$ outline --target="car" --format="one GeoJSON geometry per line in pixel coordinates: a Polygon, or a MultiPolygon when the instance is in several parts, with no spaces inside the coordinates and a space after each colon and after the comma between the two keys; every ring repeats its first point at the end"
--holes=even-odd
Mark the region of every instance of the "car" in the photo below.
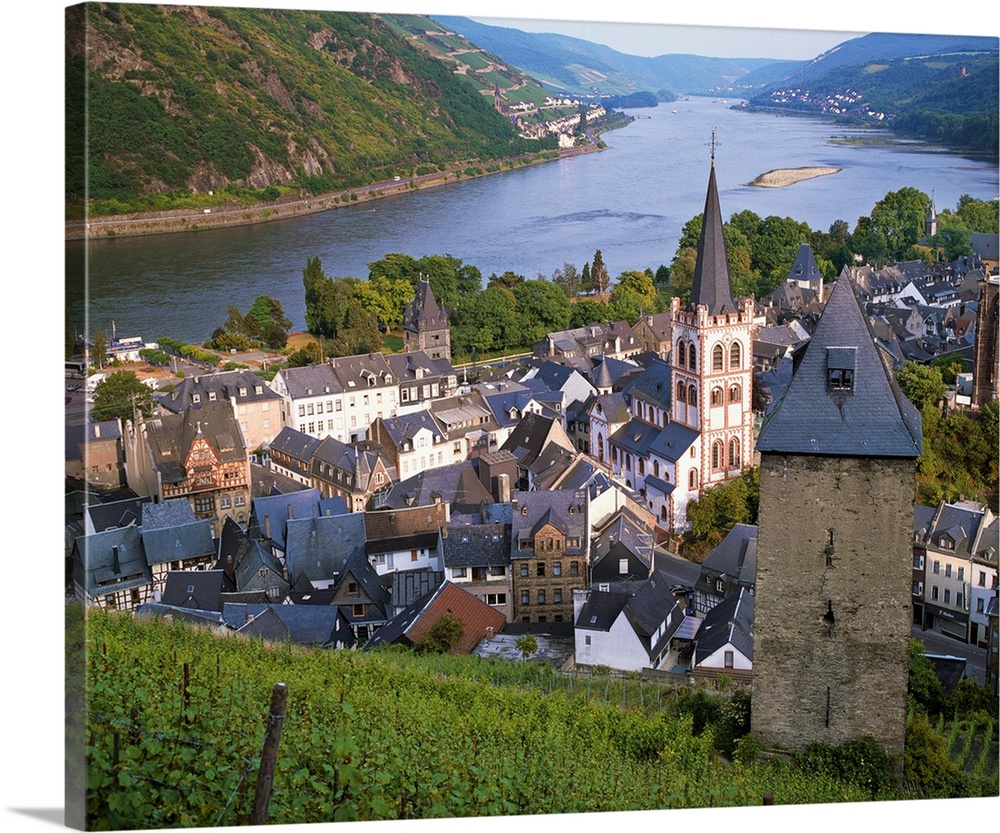
{"type": "Polygon", "coordinates": [[[75,392],[80,390],[81,386],[79,383],[72,383],[66,386],[67,392],[75,392]]]}

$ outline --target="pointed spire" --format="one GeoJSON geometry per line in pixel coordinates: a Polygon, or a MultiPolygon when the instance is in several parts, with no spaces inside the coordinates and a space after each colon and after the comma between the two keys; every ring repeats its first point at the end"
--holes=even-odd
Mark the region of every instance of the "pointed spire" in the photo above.
{"type": "Polygon", "coordinates": [[[693,309],[700,305],[706,305],[711,316],[738,311],[732,295],[723,230],[723,223],[719,200],[714,162],[715,158],[715,132],[713,128],[711,158],[711,169],[703,217],[703,222],[697,255],[689,306],[693,309]]]}

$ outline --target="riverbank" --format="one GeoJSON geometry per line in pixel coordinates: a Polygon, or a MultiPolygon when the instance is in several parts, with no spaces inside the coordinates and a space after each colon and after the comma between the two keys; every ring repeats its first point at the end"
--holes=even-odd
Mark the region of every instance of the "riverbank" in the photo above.
{"type": "Polygon", "coordinates": [[[748,184],[752,187],[771,188],[786,187],[793,184],[810,179],[840,172],[843,168],[835,167],[815,166],[772,170],[760,175],[748,184]]]}
{"type": "Polygon", "coordinates": [[[596,143],[583,146],[559,150],[533,156],[476,165],[437,173],[391,180],[339,192],[307,197],[291,195],[273,202],[249,206],[235,202],[220,208],[197,210],[185,209],[163,212],[147,212],[90,218],[86,221],[70,221],[65,224],[65,240],[97,239],[183,232],[248,225],[303,216],[466,180],[518,169],[602,150],[596,143]]]}

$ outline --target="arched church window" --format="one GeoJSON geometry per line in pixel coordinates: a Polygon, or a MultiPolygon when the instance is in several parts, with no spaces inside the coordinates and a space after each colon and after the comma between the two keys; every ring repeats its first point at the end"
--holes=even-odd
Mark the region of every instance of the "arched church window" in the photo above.
{"type": "Polygon", "coordinates": [[[734,384],[729,388],[729,403],[737,402],[741,401],[741,390],[740,385],[734,384]]]}
{"type": "Polygon", "coordinates": [[[690,385],[688,389],[688,404],[692,406],[697,406],[698,402],[698,396],[697,391],[694,385],[690,385]]]}
{"type": "Polygon", "coordinates": [[[723,392],[721,387],[714,387],[711,392],[711,404],[714,406],[723,405],[723,392]]]}
{"type": "Polygon", "coordinates": [[[698,474],[696,469],[691,469],[689,472],[688,483],[689,481],[689,490],[694,490],[698,488],[698,474]]]}
{"type": "Polygon", "coordinates": [[[717,344],[713,349],[712,358],[712,368],[713,372],[721,372],[724,368],[724,351],[721,344],[717,344]]]}
{"type": "Polygon", "coordinates": [[[682,381],[678,381],[677,386],[677,397],[679,402],[686,402],[686,384],[682,381]]]}
{"type": "Polygon", "coordinates": [[[686,352],[685,343],[683,340],[679,340],[677,344],[677,357],[676,364],[680,367],[684,367],[686,363],[686,352]]]}
{"type": "Polygon", "coordinates": [[[712,447],[712,469],[720,469],[723,464],[723,458],[724,448],[721,440],[717,440],[712,447]]]}
{"type": "Polygon", "coordinates": [[[658,478],[660,475],[660,469],[658,460],[653,460],[653,475],[658,478]]]}
{"type": "Polygon", "coordinates": [[[742,349],[739,342],[734,342],[730,348],[730,369],[741,369],[742,353],[742,349]]]}
{"type": "Polygon", "coordinates": [[[696,349],[694,343],[688,343],[688,368],[693,371],[696,370],[696,349]]]}
{"type": "Polygon", "coordinates": [[[734,438],[730,440],[729,449],[729,468],[734,469],[739,468],[741,464],[740,457],[740,444],[738,439],[734,438]]]}

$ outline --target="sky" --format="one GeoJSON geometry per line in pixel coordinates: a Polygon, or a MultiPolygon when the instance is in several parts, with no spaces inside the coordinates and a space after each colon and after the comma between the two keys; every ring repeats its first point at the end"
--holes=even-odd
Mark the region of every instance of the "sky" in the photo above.
{"type": "MultiPolygon", "coordinates": [[[[5,829],[15,831],[52,830],[62,826],[62,650],[61,621],[63,376],[59,371],[63,256],[62,209],[62,35],[65,0],[35,0],[20,7],[18,36],[9,38],[1,52],[6,112],[17,116],[2,137],[4,158],[17,161],[5,169],[6,298],[13,311],[1,331],[6,356],[13,357],[6,380],[20,406],[2,409],[3,436],[25,439],[7,444],[2,494],[18,521],[7,526],[7,552],[28,570],[28,580],[0,608],[5,633],[4,666],[9,682],[2,702],[15,717],[8,722],[5,746],[16,751],[16,766],[0,783],[0,815],[5,829]]],[[[504,14],[507,19],[543,20],[551,32],[555,21],[608,21],[641,25],[627,29],[621,25],[595,26],[585,38],[633,54],[693,53],[709,56],[759,57],[755,50],[764,43],[763,57],[808,59],[845,38],[830,32],[895,31],[998,35],[998,18],[979,1],[959,14],[942,13],[940,5],[922,0],[908,4],[905,30],[897,5],[860,0],[790,5],[717,0],[709,5],[625,0],[601,4],[588,0],[507,0],[502,4],[468,0],[345,0],[222,0],[218,5],[476,16],[504,14]],[[739,27],[797,31],[791,39],[773,32],[735,31],[739,27]],[[706,34],[694,29],[674,30],[674,26],[722,26],[706,34]]],[[[975,828],[987,809],[981,801],[884,803],[817,807],[763,807],[769,831],[839,831],[864,819],[865,827],[891,829],[914,822],[929,830],[953,824],[957,812],[975,828]]],[[[599,824],[626,824],[635,831],[725,823],[746,826],[751,810],[718,810],[604,815],[599,824]]],[[[419,830],[498,831],[511,827],[507,819],[396,825],[374,822],[361,825],[288,825],[283,830],[316,833],[320,830],[409,833],[419,830]]],[[[519,819],[517,825],[532,833],[552,829],[548,819],[519,819]]]]}

